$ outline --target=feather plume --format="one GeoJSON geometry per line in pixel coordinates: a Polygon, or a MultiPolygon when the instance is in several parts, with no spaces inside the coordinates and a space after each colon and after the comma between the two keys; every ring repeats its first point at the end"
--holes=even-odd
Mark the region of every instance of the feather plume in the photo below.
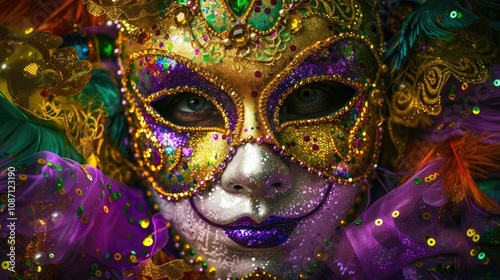
{"type": "Polygon", "coordinates": [[[391,72],[393,73],[399,69],[405,61],[414,45],[423,35],[429,38],[447,41],[454,37],[455,32],[472,24],[480,18],[466,8],[462,7],[457,0],[431,0],[413,12],[404,20],[402,29],[390,40],[388,49],[385,55],[385,59],[391,66],[391,72]]]}
{"type": "MultiPolygon", "coordinates": [[[[438,157],[444,157],[448,159],[446,163],[440,171],[443,179],[443,192],[451,201],[458,202],[465,200],[468,205],[470,200],[477,206],[492,213],[496,214],[500,213],[500,208],[497,191],[493,189],[498,185],[484,184],[484,180],[488,179],[490,172],[500,170],[500,144],[485,144],[486,137],[477,137],[470,133],[463,135],[463,136],[447,140],[445,142],[433,145],[433,147],[426,155],[422,157],[415,171],[419,170],[422,166],[438,157]]],[[[412,176],[404,177],[403,182],[412,176]]]]}
{"type": "Polygon", "coordinates": [[[50,151],[58,154],[63,157],[70,158],[81,163],[83,159],[81,155],[77,153],[68,140],[64,132],[54,127],[50,126],[50,123],[40,121],[26,114],[13,104],[0,92],[0,161],[4,162],[8,161],[10,166],[15,166],[20,164],[20,159],[34,154],[41,151],[50,151]]]}
{"type": "MultiPolygon", "coordinates": [[[[459,200],[461,195],[467,195],[479,207],[493,213],[500,213],[500,206],[492,199],[481,190],[476,182],[488,178],[488,172],[495,169],[500,170],[500,144],[484,144],[478,141],[478,139],[469,133],[462,137],[453,139],[449,141],[450,149],[444,153],[449,157],[448,161],[443,168],[443,174],[444,192],[451,196],[452,199],[459,200]]],[[[467,204],[470,201],[466,200],[467,204]]]]}

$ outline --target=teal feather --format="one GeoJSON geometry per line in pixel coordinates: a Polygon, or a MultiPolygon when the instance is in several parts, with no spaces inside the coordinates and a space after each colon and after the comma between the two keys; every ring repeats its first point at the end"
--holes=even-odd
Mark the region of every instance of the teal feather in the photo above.
{"type": "Polygon", "coordinates": [[[435,39],[440,39],[446,41],[452,39],[457,31],[470,25],[480,18],[465,7],[462,7],[456,0],[431,0],[416,10],[407,17],[403,23],[403,27],[399,33],[389,42],[389,47],[385,55],[385,59],[389,64],[392,72],[398,71],[405,61],[415,44],[423,35],[435,39]],[[452,18],[452,12],[456,12],[457,16],[452,18]]]}
{"type": "Polygon", "coordinates": [[[0,92],[0,161],[4,162],[8,161],[10,166],[17,166],[21,163],[20,159],[25,158],[41,151],[48,151],[56,153],[63,157],[70,158],[81,163],[83,158],[72,146],[63,131],[51,126],[48,122],[41,121],[29,116],[13,104],[0,92]]]}
{"type": "Polygon", "coordinates": [[[123,107],[121,104],[121,98],[119,94],[119,86],[111,74],[104,70],[93,70],[91,79],[81,94],[83,96],[78,96],[75,98],[86,98],[89,100],[98,100],[102,102],[103,107],[102,109],[108,114],[108,120],[105,126],[105,130],[113,145],[124,155],[129,152],[128,148],[125,144],[125,140],[128,135],[128,129],[123,107]]]}

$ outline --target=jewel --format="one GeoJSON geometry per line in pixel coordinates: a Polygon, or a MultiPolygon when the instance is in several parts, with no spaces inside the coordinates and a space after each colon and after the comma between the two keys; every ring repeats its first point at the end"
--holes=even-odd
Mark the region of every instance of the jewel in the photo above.
{"type": "Polygon", "coordinates": [[[295,14],[289,14],[285,20],[285,24],[290,33],[297,33],[302,27],[302,22],[301,17],[299,14],[293,13],[295,14]]]}
{"type": "Polygon", "coordinates": [[[177,25],[185,25],[189,22],[191,15],[191,11],[186,7],[180,7],[177,11],[176,16],[175,14],[174,19],[177,25]]]}
{"type": "Polygon", "coordinates": [[[231,29],[229,37],[232,41],[236,43],[236,45],[240,47],[244,46],[248,43],[249,39],[245,26],[241,24],[237,24],[231,29]]]}
{"type": "Polygon", "coordinates": [[[231,10],[237,17],[241,17],[247,10],[249,6],[250,2],[250,0],[228,0],[228,3],[231,10]]]}

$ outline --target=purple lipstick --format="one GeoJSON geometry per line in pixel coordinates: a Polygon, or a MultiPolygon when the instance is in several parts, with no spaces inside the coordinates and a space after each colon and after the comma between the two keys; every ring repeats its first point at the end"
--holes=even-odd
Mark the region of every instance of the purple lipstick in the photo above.
{"type": "Polygon", "coordinates": [[[294,218],[287,218],[272,216],[259,223],[258,223],[249,217],[244,217],[239,219],[232,223],[221,226],[225,234],[236,243],[241,246],[247,248],[268,248],[277,246],[286,241],[297,225],[300,221],[300,219],[294,218]]]}

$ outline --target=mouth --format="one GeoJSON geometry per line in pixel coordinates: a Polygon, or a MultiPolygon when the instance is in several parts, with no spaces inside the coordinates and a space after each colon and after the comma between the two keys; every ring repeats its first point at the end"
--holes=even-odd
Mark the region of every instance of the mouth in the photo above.
{"type": "Polygon", "coordinates": [[[275,247],[285,242],[293,232],[295,228],[300,222],[300,221],[309,217],[318,211],[324,204],[331,191],[333,184],[329,184],[326,193],[315,207],[309,212],[297,217],[288,218],[275,216],[270,216],[260,223],[257,222],[250,217],[246,216],[228,224],[218,224],[210,220],[201,213],[194,203],[193,197],[189,198],[190,205],[194,211],[203,221],[212,226],[221,228],[225,234],[227,236],[237,244],[245,248],[268,248],[275,247]]]}
{"type": "Polygon", "coordinates": [[[221,226],[225,234],[236,243],[241,246],[247,248],[268,248],[277,246],[286,241],[300,221],[302,219],[292,218],[287,218],[272,216],[259,223],[258,223],[249,217],[244,217],[239,219],[232,223],[221,226]]]}

